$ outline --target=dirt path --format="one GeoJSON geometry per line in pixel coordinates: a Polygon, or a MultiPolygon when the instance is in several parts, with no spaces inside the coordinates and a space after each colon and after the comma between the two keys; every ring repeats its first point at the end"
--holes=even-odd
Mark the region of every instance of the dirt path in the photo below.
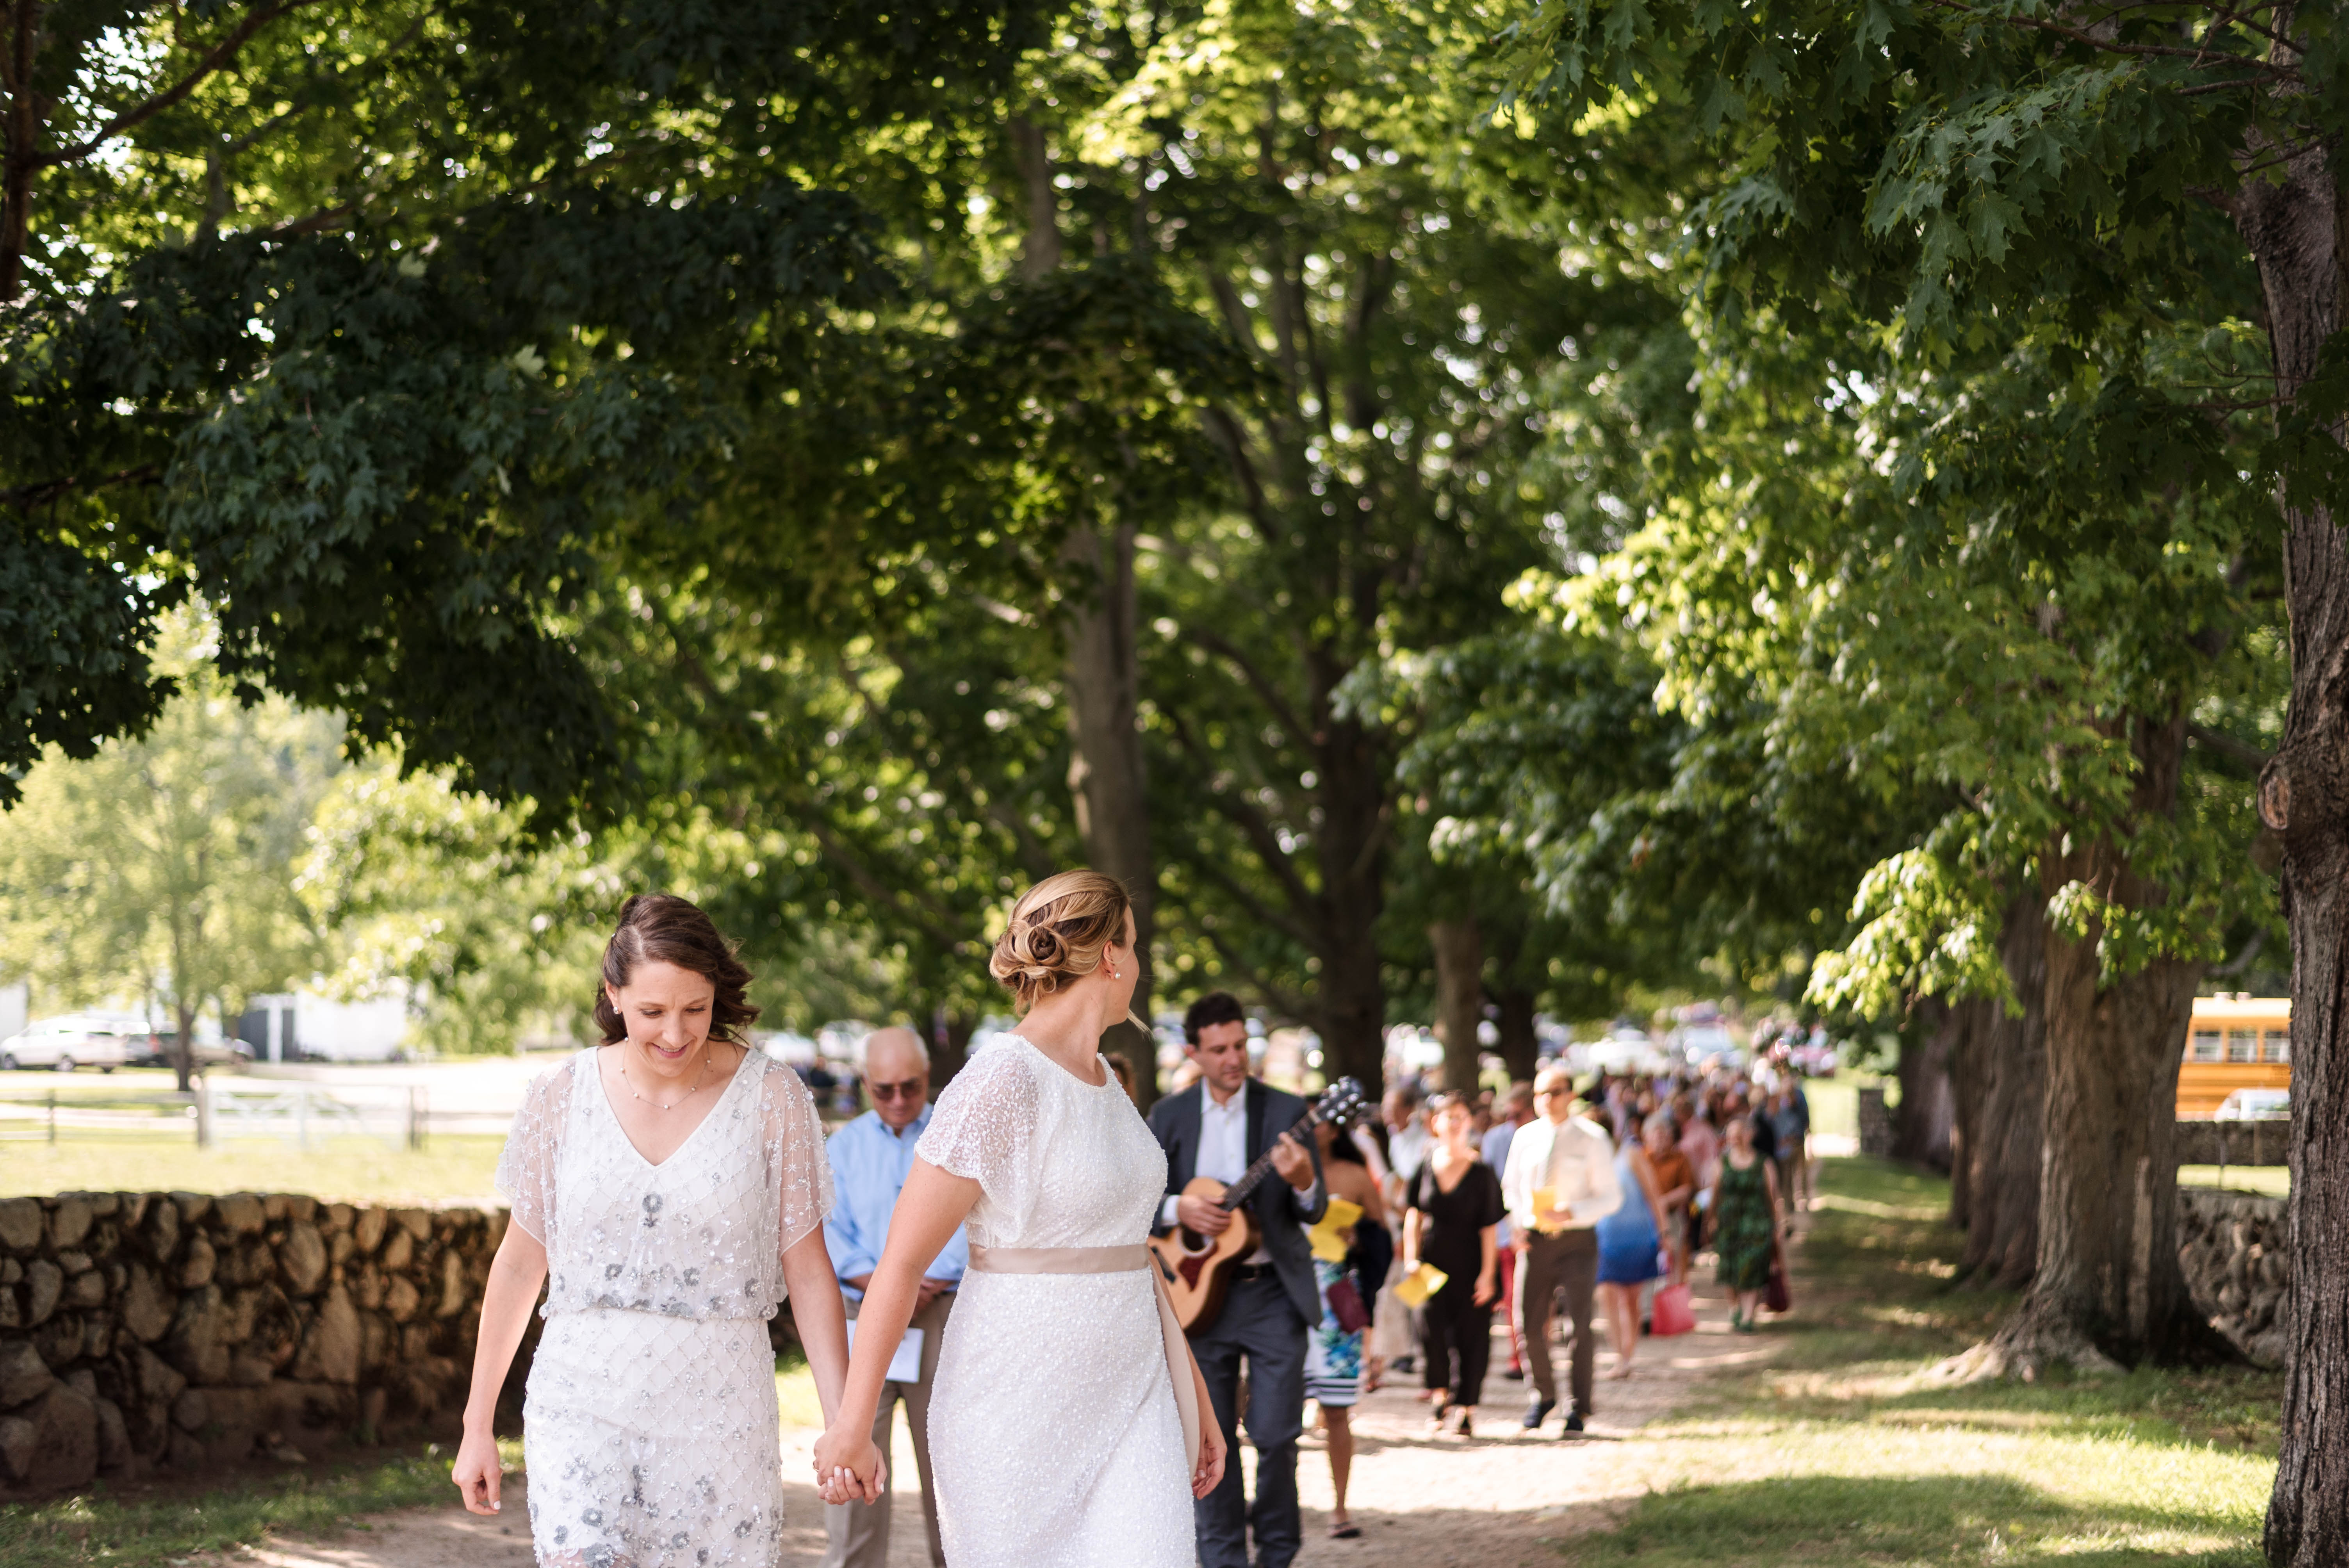
{"type": "MultiPolygon", "coordinates": [[[[1640,1428],[1672,1409],[1708,1372],[1766,1357],[1772,1338],[1730,1336],[1723,1304],[1701,1294],[1695,1335],[1641,1344],[1636,1376],[1625,1382],[1604,1378],[1612,1357],[1601,1353],[1598,1417],[1580,1440],[1560,1440],[1555,1416],[1541,1437],[1522,1432],[1524,1386],[1495,1375],[1487,1382],[1473,1439],[1432,1435],[1409,1377],[1369,1397],[1355,1417],[1357,1449],[1349,1500],[1363,1535],[1349,1542],[1326,1538],[1331,1483],[1323,1440],[1309,1434],[1300,1470],[1307,1540],[1298,1568],[1550,1568],[1557,1560],[1549,1543],[1603,1525],[1645,1490],[1640,1428]]],[[[531,1568],[523,1478],[509,1478],[504,1516],[482,1521],[452,1508],[385,1514],[330,1542],[275,1542],[245,1556],[270,1568],[531,1568]]],[[[808,1472],[812,1430],[785,1434],[786,1565],[812,1568],[824,1549],[821,1508],[812,1487],[791,1482],[808,1472]]],[[[907,1490],[894,1530],[889,1568],[927,1568],[915,1493],[907,1490]]],[[[901,1425],[892,1469],[910,1480],[915,1473],[911,1446],[901,1425]]],[[[1506,1344],[1496,1336],[1495,1367],[1506,1364],[1506,1344]]]]}

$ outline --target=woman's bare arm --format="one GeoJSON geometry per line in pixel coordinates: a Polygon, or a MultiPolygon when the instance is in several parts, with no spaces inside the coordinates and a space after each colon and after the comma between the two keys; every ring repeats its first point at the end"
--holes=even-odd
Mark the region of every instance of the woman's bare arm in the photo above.
{"type": "Polygon", "coordinates": [[[827,1426],[840,1408],[849,1359],[844,1310],[838,1283],[820,1225],[812,1228],[782,1254],[781,1266],[787,1293],[801,1342],[805,1349],[827,1426]]]}
{"type": "Polygon", "coordinates": [[[468,1510],[478,1514],[493,1514],[501,1510],[502,1471],[492,1429],[497,1401],[547,1274],[547,1254],[542,1243],[521,1225],[509,1222],[486,1281],[470,1395],[463,1418],[463,1434],[451,1474],[468,1510]]]}
{"type": "Polygon", "coordinates": [[[816,1445],[815,1462],[820,1482],[837,1469],[852,1471],[866,1502],[877,1501],[879,1454],[869,1438],[890,1361],[914,1314],[925,1268],[966,1219],[982,1193],[978,1181],[950,1174],[916,1157],[892,1215],[886,1242],[860,1308],[858,1344],[849,1360],[840,1408],[829,1414],[828,1430],[816,1445]]]}

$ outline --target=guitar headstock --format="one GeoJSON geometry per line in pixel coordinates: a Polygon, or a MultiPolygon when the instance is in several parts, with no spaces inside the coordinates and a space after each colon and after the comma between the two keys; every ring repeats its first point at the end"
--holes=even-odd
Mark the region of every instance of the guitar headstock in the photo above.
{"type": "Polygon", "coordinates": [[[1367,1103],[1361,1085],[1351,1077],[1340,1078],[1330,1085],[1317,1099],[1312,1109],[1313,1120],[1344,1125],[1361,1115],[1367,1103]]]}

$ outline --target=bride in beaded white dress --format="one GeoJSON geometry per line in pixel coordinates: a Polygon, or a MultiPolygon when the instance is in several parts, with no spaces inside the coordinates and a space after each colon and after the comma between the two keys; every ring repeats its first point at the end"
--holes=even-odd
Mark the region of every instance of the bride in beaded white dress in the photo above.
{"type": "Polygon", "coordinates": [[[702,913],[680,899],[632,898],[605,958],[605,1046],[585,1050],[533,1082],[496,1173],[513,1210],[485,1295],[471,1400],[454,1477],[475,1512],[495,1512],[500,1494],[491,1416],[542,1277],[546,1281],[545,1328],[529,1371],[524,1415],[533,1535],[539,1563],[560,1568],[772,1568],[781,1546],[778,1413],[767,1325],[787,1284],[825,1408],[835,1408],[847,1351],[841,1299],[818,1228],[833,1202],[830,1170],[812,1099],[795,1075],[764,1056],[722,1039],[756,1015],[740,997],[747,975],[702,913]]]}
{"type": "Polygon", "coordinates": [[[886,1365],[909,1316],[921,1266],[967,1215],[972,1258],[943,1343],[929,1408],[929,1444],[942,1541],[951,1568],[1196,1568],[1193,1501],[1219,1480],[1225,1455],[1198,1373],[1143,1251],[1165,1187],[1164,1155],[1095,1047],[1104,1026],[1124,1017],[1133,985],[1132,920],[1122,887],[1093,872],[1065,872],[1020,899],[990,966],[1015,992],[1027,1017],[1020,1033],[990,1043],[939,1095],[864,1305],[843,1407],[815,1451],[818,1478],[829,1501],[877,1495],[871,1417],[886,1365]]]}

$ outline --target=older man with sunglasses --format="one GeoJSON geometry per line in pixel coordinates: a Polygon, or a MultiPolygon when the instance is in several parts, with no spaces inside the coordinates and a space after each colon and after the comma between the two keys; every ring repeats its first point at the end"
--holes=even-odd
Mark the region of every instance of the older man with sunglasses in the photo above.
{"type": "MultiPolygon", "coordinates": [[[[826,1145],[835,1181],[836,1204],[824,1227],[827,1247],[841,1283],[852,1329],[866,1286],[884,1250],[890,1218],[913,1162],[916,1146],[930,1118],[927,1049],[911,1028],[891,1027],[873,1032],[863,1047],[863,1082],[873,1109],[833,1132],[826,1145]]],[[[909,1330],[919,1332],[917,1378],[885,1383],[872,1436],[885,1456],[890,1451],[895,1405],[905,1402],[921,1485],[930,1561],[937,1568],[945,1564],[934,1500],[926,1426],[929,1398],[944,1329],[969,1256],[966,1233],[959,1227],[926,1270],[909,1330]]],[[[825,1568],[884,1568],[889,1557],[891,1485],[886,1480],[877,1502],[827,1505],[825,1568]]]]}

